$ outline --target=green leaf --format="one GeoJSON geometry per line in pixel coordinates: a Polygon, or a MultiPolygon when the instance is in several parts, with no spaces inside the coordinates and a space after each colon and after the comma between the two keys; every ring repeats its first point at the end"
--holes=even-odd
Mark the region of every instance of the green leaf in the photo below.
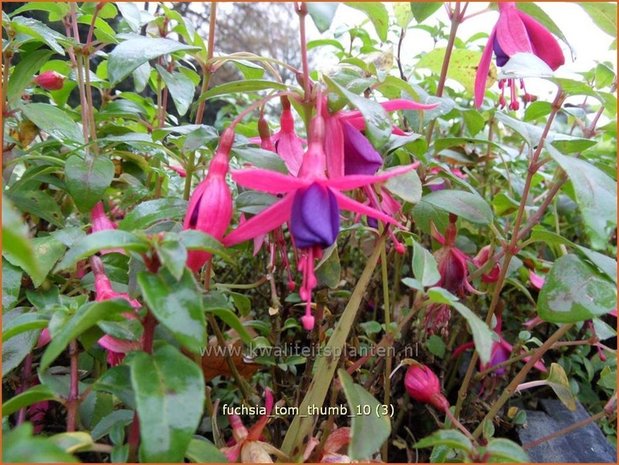
{"type": "Polygon", "coordinates": [[[616,306],[616,288],[610,281],[602,277],[589,265],[579,259],[576,255],[568,254],[558,258],[547,277],[538,297],[537,310],[541,320],[557,323],[570,323],[583,321],[611,312],[616,306]]]}
{"type": "Polygon", "coordinates": [[[612,37],[616,37],[617,33],[617,5],[613,3],[602,2],[598,3],[580,2],[579,6],[584,9],[598,27],[603,31],[612,37]]]}
{"type": "Polygon", "coordinates": [[[553,148],[546,145],[548,152],[567,174],[570,179],[576,195],[576,201],[579,206],[585,223],[590,233],[592,247],[599,249],[605,249],[608,243],[611,232],[617,225],[617,191],[616,182],[602,171],[590,163],[584,160],[563,155],[553,148]]]}
{"type": "Polygon", "coordinates": [[[491,356],[494,334],[485,322],[481,319],[467,307],[458,301],[458,298],[445,289],[436,287],[428,290],[428,297],[433,302],[449,305],[457,311],[467,322],[472,334],[475,347],[480,359],[484,364],[489,362],[491,356]]]}
{"type": "Polygon", "coordinates": [[[545,381],[552,389],[560,400],[569,410],[574,412],[577,408],[576,399],[572,392],[568,378],[562,366],[557,363],[552,363],[547,377],[545,381]]]}
{"type": "Polygon", "coordinates": [[[206,345],[205,319],[201,293],[189,269],[185,269],[182,278],[178,281],[164,269],[157,274],[142,271],[138,276],[138,283],[147,304],[159,322],[172,332],[178,341],[194,353],[199,353],[206,345]]]}
{"type": "Polygon", "coordinates": [[[24,191],[20,190],[18,191],[10,192],[8,196],[15,206],[23,212],[30,213],[35,216],[43,219],[51,224],[61,229],[64,225],[64,216],[57,201],[47,192],[39,190],[30,190],[24,191]]]}
{"type": "MultiPolygon", "coordinates": [[[[2,378],[6,375],[20,364],[29,353],[37,341],[41,330],[33,330],[18,334],[10,339],[2,341],[2,378]]],[[[13,310],[3,313],[2,318],[3,327],[10,327],[14,321],[22,317],[24,313],[23,309],[18,308],[13,310]]]]}
{"type": "Polygon", "coordinates": [[[36,19],[23,17],[20,16],[13,18],[12,25],[15,31],[26,34],[46,44],[55,52],[64,56],[65,54],[63,47],[57,42],[62,41],[67,41],[66,37],[52,29],[36,19]]]}
{"type": "MultiPolygon", "coordinates": [[[[39,273],[39,265],[34,256],[32,243],[28,236],[28,231],[19,214],[7,199],[3,195],[2,208],[2,234],[3,256],[7,257],[10,263],[23,269],[26,273],[30,275],[39,273]]],[[[3,278],[3,292],[4,290],[5,282],[3,278]]],[[[3,296],[3,305],[4,303],[4,294],[3,296]]]]}
{"type": "Polygon", "coordinates": [[[233,155],[245,163],[249,163],[259,168],[275,171],[287,174],[288,170],[282,158],[278,156],[275,152],[268,151],[263,149],[254,147],[240,148],[235,147],[231,151],[233,155]]]}
{"type": "Polygon", "coordinates": [[[182,199],[169,197],[146,201],[139,204],[128,213],[118,225],[120,229],[129,231],[137,229],[145,229],[158,222],[170,219],[180,219],[184,217],[187,207],[187,202],[182,199]]]}
{"type": "Polygon", "coordinates": [[[336,2],[331,3],[329,2],[308,2],[307,4],[308,12],[318,30],[322,33],[329,29],[334,17],[339,4],[336,2]]]}
{"type": "Polygon", "coordinates": [[[67,433],[62,433],[49,437],[50,441],[58,446],[67,453],[72,453],[87,450],[95,443],[89,433],[83,432],[65,432],[67,433]]]}
{"type": "Polygon", "coordinates": [[[552,105],[550,102],[542,101],[537,101],[532,103],[526,108],[524,117],[524,121],[530,121],[548,116],[552,110],[552,105]]]}
{"type": "Polygon", "coordinates": [[[3,440],[4,446],[2,452],[2,463],[35,463],[39,462],[74,463],[79,462],[76,458],[64,451],[52,441],[48,438],[39,436],[33,437],[33,425],[29,422],[18,426],[14,429],[3,434],[3,440]]]}
{"type": "Polygon", "coordinates": [[[33,250],[39,264],[38,272],[32,275],[31,276],[34,286],[37,287],[41,285],[45,280],[50,271],[51,271],[56,263],[64,254],[66,247],[52,236],[49,236],[32,239],[33,250]]]}
{"type": "Polygon", "coordinates": [[[60,20],[69,13],[70,9],[69,4],[53,2],[35,2],[31,3],[27,3],[17,9],[10,14],[11,18],[27,11],[44,11],[49,13],[48,20],[51,22],[60,20]]]}
{"type": "Polygon", "coordinates": [[[411,6],[414,4],[412,3],[408,4],[404,2],[396,2],[392,4],[397,25],[402,29],[406,29],[413,18],[413,14],[411,6]]]}
{"type": "Polygon", "coordinates": [[[39,128],[63,144],[67,145],[67,142],[72,142],[81,146],[84,142],[84,138],[81,127],[71,119],[67,113],[56,107],[46,103],[29,103],[31,104],[22,105],[21,109],[24,115],[30,120],[39,128]]]}
{"type": "Polygon", "coordinates": [[[37,385],[5,401],[2,405],[2,416],[8,416],[18,411],[23,408],[38,402],[52,400],[59,401],[59,400],[51,389],[44,385],[37,385]]]}
{"type": "Polygon", "coordinates": [[[137,33],[139,30],[142,23],[140,11],[136,4],[132,2],[118,2],[117,6],[123,18],[132,31],[137,33]]]}
{"type": "Polygon", "coordinates": [[[368,138],[375,148],[380,149],[388,142],[392,131],[392,126],[388,115],[381,105],[376,102],[357,95],[347,90],[325,74],[324,79],[328,86],[360,111],[364,118],[366,125],[366,130],[368,138]]]}
{"type": "Polygon", "coordinates": [[[414,448],[424,448],[444,445],[451,448],[468,452],[473,450],[473,446],[470,440],[462,432],[455,430],[439,430],[418,441],[414,446],[414,448]]]}
{"type": "Polygon", "coordinates": [[[491,224],[493,220],[493,214],[491,209],[487,202],[480,196],[466,191],[446,190],[439,190],[431,193],[423,197],[422,201],[461,217],[473,223],[482,224],[491,224]]]}
{"type": "Polygon", "coordinates": [[[3,311],[7,311],[13,308],[17,304],[21,287],[21,282],[23,274],[22,270],[16,266],[12,265],[8,260],[2,260],[2,307],[3,311]]]}
{"type": "Polygon", "coordinates": [[[388,179],[385,185],[388,190],[402,199],[413,204],[417,203],[421,200],[422,192],[422,185],[416,170],[412,170],[399,176],[388,179]]]}
{"type": "MultiPolygon", "coordinates": [[[[452,52],[447,77],[456,81],[463,85],[470,95],[474,94],[476,70],[482,56],[482,52],[471,50],[455,48],[452,52]]],[[[415,67],[429,69],[436,74],[440,74],[446,50],[445,48],[437,48],[423,55],[415,67]]],[[[486,84],[487,89],[495,82],[497,73],[495,65],[491,62],[489,73],[489,77],[486,84]]]]}
{"type": "Polygon", "coordinates": [[[227,463],[227,458],[213,443],[202,437],[193,437],[190,441],[185,456],[191,463],[227,463]]]}
{"type": "Polygon", "coordinates": [[[410,9],[417,23],[421,23],[428,18],[438,10],[444,3],[438,2],[420,2],[416,1],[414,2],[410,2],[410,9]]]}
{"type": "Polygon", "coordinates": [[[436,335],[431,335],[428,339],[426,345],[430,353],[442,359],[445,355],[446,347],[445,343],[441,337],[436,335]]]}
{"type": "Polygon", "coordinates": [[[335,244],[327,249],[326,249],[323,257],[315,268],[316,276],[320,285],[325,285],[332,289],[337,288],[341,278],[341,266],[337,246],[337,244],[335,244]]]}
{"type": "Polygon", "coordinates": [[[101,200],[105,191],[110,185],[114,177],[115,168],[113,162],[108,158],[102,156],[98,156],[90,160],[85,160],[78,156],[73,155],[67,159],[65,165],[65,183],[78,208],[82,212],[87,212],[91,210],[97,202],[101,200]]]}
{"type": "Polygon", "coordinates": [[[117,427],[117,425],[124,427],[131,423],[134,417],[134,413],[132,410],[120,409],[112,412],[100,420],[93,428],[91,434],[92,438],[96,441],[109,434],[113,428],[117,427]]]}
{"type": "Polygon", "coordinates": [[[155,244],[155,248],[162,264],[172,275],[176,280],[180,280],[185,268],[185,264],[187,260],[187,251],[183,244],[179,242],[177,234],[171,233],[167,233],[164,241],[155,244]]]}
{"type": "Polygon", "coordinates": [[[166,345],[157,349],[153,356],[139,351],[131,360],[131,382],[136,395],[137,412],[139,416],[141,441],[140,448],[140,462],[150,462],[179,463],[183,461],[193,434],[198,426],[202,415],[204,400],[204,381],[201,369],[172,346],[166,345]]]}
{"type": "Polygon", "coordinates": [[[373,24],[377,33],[377,34],[382,42],[386,42],[389,26],[389,15],[385,6],[385,5],[379,2],[346,2],[345,4],[348,6],[363,12],[373,24]]]}
{"type": "Polygon", "coordinates": [[[123,299],[113,299],[99,302],[90,302],[82,305],[74,315],[59,330],[54,336],[41,358],[40,371],[45,371],[51,364],[62,352],[67,347],[71,341],[102,320],[109,320],[120,314],[134,311],[129,303],[123,299]]]}
{"type": "Polygon", "coordinates": [[[208,252],[208,253],[219,256],[226,260],[230,260],[230,257],[221,243],[211,236],[201,231],[195,230],[184,230],[179,233],[178,236],[182,244],[189,250],[196,250],[208,252]]]}
{"type": "Polygon", "coordinates": [[[494,462],[521,463],[526,463],[530,461],[528,456],[521,446],[510,440],[505,438],[491,438],[486,447],[486,451],[489,455],[489,461],[494,462]]]}
{"type": "Polygon", "coordinates": [[[5,342],[15,336],[22,333],[38,329],[42,329],[48,326],[48,319],[35,312],[26,312],[18,316],[3,324],[2,333],[2,340],[5,342]]]}
{"type": "Polygon", "coordinates": [[[378,401],[363,387],[354,383],[350,375],[344,369],[338,369],[338,375],[352,415],[351,428],[351,439],[348,450],[349,457],[353,460],[368,460],[379,450],[384,441],[388,439],[391,432],[390,416],[383,411],[378,401]],[[362,412],[369,407],[370,415],[357,414],[358,410],[362,412]]]}
{"type": "Polygon", "coordinates": [[[439,273],[436,261],[433,255],[416,241],[413,241],[413,254],[412,265],[413,273],[416,279],[421,282],[422,286],[425,287],[431,286],[437,283],[440,279],[440,273],[439,273]]]}
{"type": "Polygon", "coordinates": [[[81,239],[72,247],[69,250],[63,259],[56,267],[56,271],[64,270],[71,267],[80,260],[90,256],[104,249],[121,248],[128,251],[144,252],[148,250],[148,242],[143,238],[131,233],[120,230],[105,230],[90,234],[81,239]]]}
{"type": "Polygon", "coordinates": [[[156,64],[157,69],[164,81],[175,104],[179,116],[182,116],[186,113],[194,99],[195,89],[193,82],[185,75],[179,72],[170,73],[161,66],[156,64]]]}
{"type": "Polygon", "coordinates": [[[132,388],[130,378],[130,370],[128,366],[124,365],[121,365],[107,369],[93,385],[93,391],[109,392],[120,399],[123,404],[130,408],[135,408],[135,395],[132,388]]]}
{"type": "MultiPolygon", "coordinates": [[[[126,77],[137,68],[148,61],[157,58],[161,56],[183,51],[197,51],[201,48],[179,43],[173,40],[162,38],[140,37],[130,39],[119,44],[115,48],[109,55],[108,62],[108,77],[111,84],[116,84],[126,77]]],[[[124,9],[119,7],[122,13],[124,9]]]]}
{"type": "Polygon", "coordinates": [[[10,77],[7,89],[8,104],[11,108],[20,100],[24,91],[32,82],[33,77],[46,62],[48,61],[53,52],[46,50],[37,50],[23,57],[15,67],[10,77]]]}
{"type": "Polygon", "coordinates": [[[212,313],[225,323],[231,328],[236,331],[242,341],[247,344],[251,344],[253,338],[252,337],[239,318],[232,310],[215,306],[209,306],[207,300],[205,310],[208,313],[212,313]]]}
{"type": "Polygon", "coordinates": [[[198,100],[200,102],[213,97],[222,95],[239,93],[244,92],[254,92],[262,90],[270,89],[283,91],[287,89],[287,85],[278,82],[266,80],[243,80],[241,81],[232,81],[212,88],[208,91],[200,96],[198,100]]]}

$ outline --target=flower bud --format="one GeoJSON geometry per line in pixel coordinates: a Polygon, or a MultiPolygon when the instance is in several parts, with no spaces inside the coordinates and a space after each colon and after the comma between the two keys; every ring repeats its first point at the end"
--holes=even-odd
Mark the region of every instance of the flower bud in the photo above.
{"type": "Polygon", "coordinates": [[[62,88],[64,84],[64,76],[54,71],[45,71],[37,76],[34,80],[35,83],[44,89],[49,90],[58,90],[62,88]]]}
{"type": "Polygon", "coordinates": [[[441,411],[445,411],[449,408],[449,404],[447,400],[441,392],[440,383],[438,378],[430,368],[421,364],[414,364],[408,367],[405,377],[405,387],[411,397],[415,400],[424,403],[428,403],[441,411]]]}
{"type": "MultiPolygon", "coordinates": [[[[485,245],[487,246],[482,247],[478,253],[473,259],[473,263],[479,268],[483,267],[492,255],[490,245],[485,245]]],[[[500,268],[498,263],[493,266],[491,270],[486,273],[482,275],[482,281],[486,283],[493,283],[497,281],[499,277],[500,272],[500,268]]]]}

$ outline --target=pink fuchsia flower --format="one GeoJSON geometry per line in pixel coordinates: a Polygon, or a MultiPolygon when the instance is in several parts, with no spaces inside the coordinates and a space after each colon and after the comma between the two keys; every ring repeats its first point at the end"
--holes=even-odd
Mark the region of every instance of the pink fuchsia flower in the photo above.
{"type": "MultiPolygon", "coordinates": [[[[481,268],[486,265],[487,261],[492,257],[492,251],[490,245],[485,245],[487,246],[482,247],[476,256],[472,260],[475,265],[479,268],[481,268]]],[[[497,281],[499,277],[500,273],[500,266],[497,262],[488,272],[483,274],[481,278],[483,282],[488,283],[493,283],[497,281]]]]}
{"type": "MultiPolygon", "coordinates": [[[[345,144],[350,146],[361,141],[360,137],[366,138],[359,132],[365,130],[365,121],[360,111],[339,111],[333,114],[329,113],[325,98],[321,113],[325,123],[325,131],[324,148],[326,155],[327,172],[330,178],[337,178],[349,174],[367,174],[355,172],[357,163],[355,159],[356,155],[346,154],[345,144]],[[349,163],[353,165],[349,172],[346,171],[346,159],[347,155],[349,163]],[[357,133],[344,128],[344,123],[357,130],[357,133]],[[349,140],[352,135],[354,141],[349,140]]],[[[438,104],[422,104],[411,100],[399,99],[394,99],[380,104],[386,111],[391,112],[399,110],[427,110],[435,108],[438,104]]],[[[361,153],[362,157],[371,160],[378,161],[375,153],[361,153]]],[[[403,135],[403,131],[394,126],[393,133],[403,135]]]]}
{"type": "MultiPolygon", "coordinates": [[[[222,134],[219,145],[210,163],[207,176],[196,188],[190,198],[186,216],[183,225],[184,229],[190,229],[199,230],[210,235],[220,241],[227,230],[232,217],[232,196],[226,180],[226,176],[229,166],[229,155],[234,139],[234,131],[228,127],[222,134]]],[[[201,251],[188,251],[187,266],[196,272],[211,258],[211,254],[201,251]]]]}
{"type": "Polygon", "coordinates": [[[261,441],[262,433],[267,423],[274,404],[273,395],[268,387],[265,391],[265,414],[248,430],[244,425],[241,419],[238,415],[229,415],[229,421],[232,428],[233,438],[233,445],[228,447],[222,448],[221,450],[230,462],[235,462],[250,463],[272,463],[271,454],[281,456],[283,455],[280,451],[268,443],[261,441]]]}
{"type": "Polygon", "coordinates": [[[413,363],[407,370],[404,381],[406,389],[411,398],[419,402],[429,404],[443,412],[447,411],[449,407],[449,403],[442,393],[439,380],[432,370],[425,365],[417,363],[413,363]]]}
{"type": "Polygon", "coordinates": [[[352,438],[352,433],[350,428],[347,427],[337,428],[337,429],[330,433],[325,442],[323,448],[322,455],[320,458],[320,463],[351,463],[352,461],[350,457],[344,452],[344,447],[346,449],[352,438]]]}
{"type": "MultiPolygon", "coordinates": [[[[94,233],[106,230],[113,230],[117,228],[116,222],[111,221],[105,212],[103,202],[99,201],[91,210],[91,228],[90,232],[94,233]]],[[[114,248],[112,249],[102,249],[100,253],[103,255],[111,253],[118,253],[125,254],[124,250],[120,248],[114,248]]]]}
{"type": "Polygon", "coordinates": [[[306,311],[301,320],[307,330],[314,328],[314,318],[311,313],[311,293],[317,282],[313,269],[314,259],[322,255],[322,249],[334,243],[339,232],[339,210],[343,209],[370,216],[389,224],[398,224],[394,219],[379,211],[349,198],[341,192],[384,181],[413,169],[412,165],[397,168],[390,171],[371,176],[365,175],[344,176],[336,179],[327,179],[323,140],[325,136],[324,120],[319,113],[310,124],[310,141],[298,177],[287,176],[276,172],[260,169],[249,169],[232,172],[232,177],[239,185],[273,194],[283,194],[283,198],[242,224],[224,238],[224,245],[231,246],[270,231],[288,221],[294,245],[302,251],[298,267],[303,274],[303,284],[300,290],[300,297],[306,301],[306,311]]]}
{"type": "MultiPolygon", "coordinates": [[[[99,302],[117,298],[126,300],[135,309],[139,309],[142,305],[136,300],[131,298],[128,294],[116,292],[112,287],[111,282],[106,274],[101,260],[94,255],[91,259],[91,265],[95,279],[95,301],[99,302]]],[[[120,339],[110,335],[105,335],[98,340],[99,345],[107,350],[107,361],[111,366],[115,366],[121,363],[126,353],[135,350],[139,350],[142,346],[141,341],[133,341],[120,339]]],[[[124,318],[135,319],[138,317],[133,313],[128,312],[123,314],[124,318]]]]}
{"type": "Polygon", "coordinates": [[[45,71],[34,78],[34,82],[39,86],[46,90],[58,90],[62,88],[64,84],[65,77],[58,73],[54,71],[45,71]]]}
{"type": "Polygon", "coordinates": [[[274,134],[271,140],[273,141],[275,152],[283,159],[290,174],[296,176],[300,170],[303,160],[305,141],[296,134],[293,117],[289,100],[286,96],[281,96],[282,112],[280,118],[280,131],[274,134]]]}
{"type": "MultiPolygon", "coordinates": [[[[519,53],[526,53],[533,54],[542,60],[553,70],[564,64],[565,60],[563,53],[557,41],[547,29],[534,19],[517,9],[515,2],[499,2],[499,18],[490,35],[478,67],[475,82],[475,107],[480,108],[483,100],[492,54],[495,53],[497,66],[501,67],[507,64],[510,58],[519,53]]],[[[506,85],[510,87],[511,98],[510,109],[515,110],[519,108],[516,84],[514,79],[500,81],[499,85],[502,91],[500,105],[505,106],[504,92],[506,85]]],[[[531,96],[525,91],[525,101],[531,101],[531,96]]],[[[524,91],[524,85],[521,79],[520,84],[524,91]]]]}
{"type": "Polygon", "coordinates": [[[432,232],[435,239],[442,244],[441,248],[434,252],[438,267],[440,278],[437,285],[451,292],[459,297],[463,297],[471,293],[477,293],[468,280],[468,270],[467,263],[472,259],[455,246],[455,241],[457,232],[455,223],[456,219],[455,215],[450,215],[450,221],[447,227],[445,237],[443,237],[433,225],[432,232]]]}

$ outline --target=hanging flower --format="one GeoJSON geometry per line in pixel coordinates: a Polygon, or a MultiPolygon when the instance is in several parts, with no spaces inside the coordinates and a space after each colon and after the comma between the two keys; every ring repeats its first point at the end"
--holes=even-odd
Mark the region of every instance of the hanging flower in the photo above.
{"type": "MultiPolygon", "coordinates": [[[[110,220],[105,212],[103,202],[99,201],[91,210],[91,228],[90,232],[94,233],[106,230],[113,230],[117,228],[117,224],[110,220]]],[[[113,248],[111,249],[103,249],[100,251],[101,255],[113,253],[118,253],[125,254],[124,250],[120,248],[113,248]]]]}
{"type": "Polygon", "coordinates": [[[64,84],[65,77],[58,73],[54,71],[45,71],[34,78],[34,82],[39,86],[46,90],[58,90],[62,88],[64,84]]]}
{"type": "Polygon", "coordinates": [[[398,224],[393,218],[377,210],[349,198],[341,192],[384,181],[413,169],[413,165],[405,166],[375,175],[359,175],[345,176],[335,179],[327,179],[326,174],[325,153],[323,149],[323,142],[325,135],[324,121],[320,114],[311,121],[309,146],[297,178],[262,169],[249,169],[232,172],[232,177],[239,185],[273,194],[283,194],[283,198],[239,226],[224,238],[224,245],[231,246],[272,230],[289,221],[292,239],[300,252],[299,269],[303,274],[303,282],[300,292],[301,298],[306,301],[306,313],[301,319],[304,327],[310,331],[314,326],[314,318],[311,312],[311,293],[317,282],[314,272],[314,259],[322,256],[322,249],[334,243],[339,232],[339,210],[344,209],[373,217],[389,224],[398,224]]]}
{"type": "Polygon", "coordinates": [[[438,378],[430,368],[423,364],[413,363],[407,370],[404,381],[406,389],[411,398],[419,402],[428,403],[444,413],[449,407],[449,403],[442,393],[440,386],[440,382],[438,378]]]}
{"type": "MultiPolygon", "coordinates": [[[[472,261],[479,269],[485,266],[487,262],[492,256],[491,246],[487,245],[482,247],[478,253],[473,259],[472,261]]],[[[481,278],[483,282],[488,283],[493,283],[497,281],[499,277],[500,273],[500,267],[497,262],[488,272],[483,274],[481,278]]]]}
{"type": "MultiPolygon", "coordinates": [[[[475,107],[480,108],[483,100],[492,56],[494,51],[497,66],[502,67],[506,65],[510,58],[519,53],[527,53],[535,55],[544,62],[553,70],[564,64],[565,60],[563,53],[557,41],[547,29],[533,18],[518,10],[515,2],[499,2],[499,18],[490,35],[478,67],[475,82],[475,107]]],[[[504,95],[506,87],[510,88],[510,109],[515,110],[519,109],[517,84],[514,79],[503,79],[498,83],[502,93],[499,103],[502,108],[506,103],[504,95]]],[[[532,101],[532,97],[527,93],[522,80],[520,80],[520,86],[524,93],[524,102],[532,101]]]]}
{"type": "MultiPolygon", "coordinates": [[[[219,145],[210,163],[207,176],[196,188],[191,196],[183,225],[184,229],[190,229],[199,230],[210,235],[216,239],[221,240],[229,225],[232,215],[232,196],[226,180],[229,164],[228,158],[234,139],[234,133],[232,129],[226,129],[222,134],[219,145]]],[[[188,251],[187,266],[196,272],[211,258],[211,254],[201,251],[188,251]]]]}
{"type": "MultiPolygon", "coordinates": [[[[91,259],[91,264],[95,280],[95,300],[99,302],[117,298],[126,300],[135,309],[139,309],[142,305],[136,300],[131,298],[128,294],[116,292],[112,287],[111,282],[106,274],[101,261],[99,257],[93,256],[91,259]]],[[[126,353],[135,350],[139,350],[142,346],[141,341],[133,341],[121,339],[110,335],[105,335],[98,340],[99,345],[107,350],[107,361],[111,366],[115,366],[121,363],[126,353]]],[[[122,315],[128,319],[137,319],[137,314],[127,312],[122,315]]]]}

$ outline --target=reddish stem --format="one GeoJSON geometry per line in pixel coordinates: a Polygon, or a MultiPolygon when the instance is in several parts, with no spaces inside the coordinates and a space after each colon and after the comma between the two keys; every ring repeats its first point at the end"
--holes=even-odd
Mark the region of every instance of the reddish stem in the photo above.
{"type": "Polygon", "coordinates": [[[77,341],[75,340],[70,342],[69,350],[70,360],[70,389],[69,396],[67,400],[67,432],[72,432],[76,431],[77,419],[77,415],[79,404],[79,384],[78,361],[79,353],[77,341]]]}

